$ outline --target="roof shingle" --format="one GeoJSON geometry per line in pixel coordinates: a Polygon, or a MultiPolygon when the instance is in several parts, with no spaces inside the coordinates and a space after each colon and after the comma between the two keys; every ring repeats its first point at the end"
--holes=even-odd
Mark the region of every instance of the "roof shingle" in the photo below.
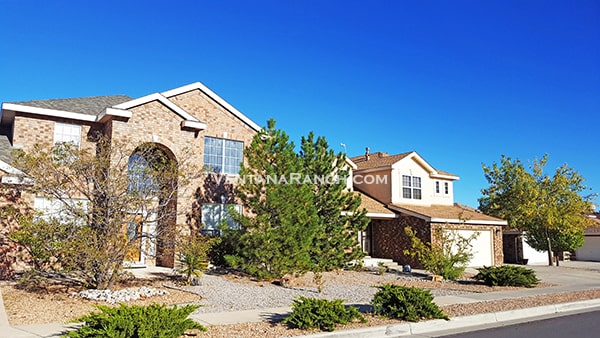
{"type": "Polygon", "coordinates": [[[3,135],[0,135],[0,160],[8,164],[12,163],[12,155],[11,157],[12,148],[11,144],[7,136],[3,135]]]}
{"type": "Polygon", "coordinates": [[[437,218],[453,220],[457,219],[467,221],[491,221],[500,222],[505,220],[484,214],[478,210],[461,204],[456,203],[453,205],[439,205],[423,206],[399,204],[393,204],[389,206],[409,211],[431,218],[437,218]]]}
{"type": "Polygon", "coordinates": [[[360,196],[361,200],[360,209],[365,208],[369,213],[386,214],[391,216],[396,214],[387,208],[384,204],[376,200],[365,194],[355,190],[354,194],[360,196]]]}
{"type": "Polygon", "coordinates": [[[38,100],[15,102],[11,102],[14,104],[40,108],[50,109],[90,115],[97,115],[107,108],[132,100],[131,97],[124,95],[115,95],[111,96],[100,96],[77,98],[38,100]]]}
{"type": "Polygon", "coordinates": [[[377,152],[369,155],[369,160],[367,160],[365,155],[350,158],[357,166],[357,170],[369,169],[382,167],[391,165],[411,154],[413,152],[408,152],[400,154],[394,155],[390,155],[384,152],[377,152]]]}

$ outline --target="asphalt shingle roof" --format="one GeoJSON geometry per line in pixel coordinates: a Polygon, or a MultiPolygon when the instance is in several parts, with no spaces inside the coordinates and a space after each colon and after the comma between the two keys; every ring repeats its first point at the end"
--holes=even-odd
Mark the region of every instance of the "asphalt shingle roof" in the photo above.
{"type": "Polygon", "coordinates": [[[3,135],[0,135],[0,160],[5,162],[5,163],[9,164],[12,162],[12,158],[11,154],[12,148],[11,144],[7,136],[3,135]]]}
{"type": "Polygon", "coordinates": [[[411,154],[413,152],[408,152],[400,154],[394,155],[390,155],[384,152],[377,152],[369,155],[369,160],[366,159],[365,155],[350,158],[357,166],[357,170],[369,169],[387,166],[391,165],[411,154]]]}
{"type": "Polygon", "coordinates": [[[115,95],[111,96],[101,96],[77,98],[58,99],[12,102],[12,103],[26,106],[64,111],[92,115],[97,115],[106,108],[132,100],[131,97],[124,95],[115,95]]]}
{"type": "Polygon", "coordinates": [[[396,214],[387,208],[384,204],[376,200],[365,194],[355,190],[355,194],[361,196],[361,204],[359,209],[365,208],[367,212],[374,213],[392,215],[396,214]]]}
{"type": "Polygon", "coordinates": [[[467,221],[502,221],[504,220],[484,214],[478,210],[461,204],[456,203],[453,205],[439,205],[423,206],[400,204],[394,204],[390,205],[420,214],[431,218],[454,219],[459,219],[467,221]]]}

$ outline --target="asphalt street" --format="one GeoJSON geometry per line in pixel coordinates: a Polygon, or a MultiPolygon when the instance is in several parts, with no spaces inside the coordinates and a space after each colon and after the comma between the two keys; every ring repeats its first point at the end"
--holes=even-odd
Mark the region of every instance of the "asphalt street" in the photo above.
{"type": "Polygon", "coordinates": [[[478,338],[483,337],[487,338],[514,337],[541,338],[562,338],[566,337],[577,338],[592,338],[600,337],[600,310],[564,316],[557,316],[552,318],[512,325],[462,333],[453,335],[439,336],[446,338],[478,338]]]}

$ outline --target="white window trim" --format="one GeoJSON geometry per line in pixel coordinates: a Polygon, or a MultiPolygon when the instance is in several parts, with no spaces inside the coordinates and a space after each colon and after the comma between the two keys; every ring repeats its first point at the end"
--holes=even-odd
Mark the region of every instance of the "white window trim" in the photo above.
{"type": "MultiPolygon", "coordinates": [[[[221,147],[221,172],[218,173],[221,174],[229,176],[235,176],[235,177],[239,176],[239,167],[237,171],[238,172],[232,173],[225,172],[226,149],[225,145],[226,141],[229,141],[241,143],[242,147],[242,156],[241,160],[243,163],[243,155],[244,143],[243,141],[231,139],[208,136],[205,136],[205,140],[204,145],[205,147],[204,152],[204,156],[206,156],[206,140],[207,138],[220,140],[223,141],[221,147]]],[[[205,163],[204,164],[206,165],[206,161],[204,161],[205,163]]]]}
{"type": "Polygon", "coordinates": [[[422,200],[423,198],[423,182],[421,177],[419,176],[406,175],[402,175],[402,198],[405,199],[418,200],[422,200]],[[405,197],[404,194],[404,189],[410,189],[410,197],[405,197]],[[415,198],[415,190],[419,190],[420,194],[420,198],[415,198]],[[405,185],[404,177],[409,177],[409,185],[405,185]],[[419,179],[419,187],[415,187],[415,179],[419,179]]]}
{"type": "Polygon", "coordinates": [[[55,145],[59,143],[63,143],[70,142],[77,145],[79,150],[81,146],[81,137],[82,129],[80,124],[68,123],[59,122],[55,122],[54,127],[54,133],[53,144],[55,145]],[[69,128],[71,132],[67,133],[62,132],[58,133],[59,127],[65,128],[69,128]],[[65,136],[69,136],[70,140],[59,140],[59,138],[65,138],[65,136]],[[76,129],[76,133],[72,131],[76,129]]]}

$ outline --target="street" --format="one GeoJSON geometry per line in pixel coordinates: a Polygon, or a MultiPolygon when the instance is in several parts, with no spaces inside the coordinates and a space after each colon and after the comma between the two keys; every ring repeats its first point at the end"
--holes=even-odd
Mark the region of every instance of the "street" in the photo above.
{"type": "Polygon", "coordinates": [[[472,337],[475,338],[484,337],[489,338],[510,337],[547,338],[580,337],[584,338],[589,337],[596,337],[600,336],[600,310],[587,312],[566,316],[558,316],[553,318],[513,325],[500,327],[445,336],[438,336],[448,338],[468,338],[472,337]]]}

